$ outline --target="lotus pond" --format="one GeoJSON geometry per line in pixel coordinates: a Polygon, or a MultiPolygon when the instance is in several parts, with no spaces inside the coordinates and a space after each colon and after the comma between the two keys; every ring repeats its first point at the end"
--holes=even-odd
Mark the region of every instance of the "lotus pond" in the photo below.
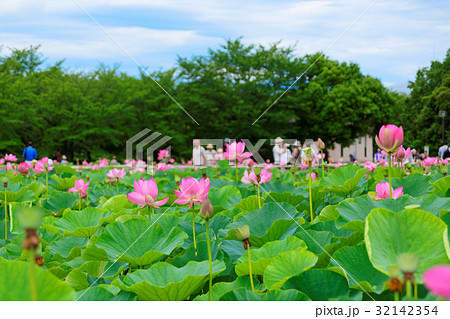
{"type": "Polygon", "coordinates": [[[241,178],[248,175],[248,168],[238,168],[238,181],[235,167],[223,160],[213,168],[198,169],[174,167],[151,175],[127,170],[126,175],[115,181],[106,176],[112,167],[76,170],[69,166],[55,166],[53,170],[22,175],[12,170],[0,170],[0,198],[2,202],[0,213],[0,300],[93,300],[98,301],[173,300],[298,300],[439,300],[424,286],[424,273],[435,266],[450,264],[450,254],[448,228],[450,221],[450,178],[447,174],[448,165],[412,166],[408,168],[392,167],[392,189],[402,188],[402,195],[397,198],[376,199],[374,195],[377,185],[388,181],[388,167],[380,167],[370,170],[357,165],[330,167],[324,172],[318,166],[313,169],[316,178],[310,181],[307,171],[296,167],[290,168],[267,167],[263,174],[273,174],[258,186],[242,183],[241,178]],[[180,193],[189,176],[205,183],[203,194],[210,204],[200,215],[203,203],[192,201],[191,208],[180,193]],[[154,178],[157,194],[146,188],[151,184],[139,184],[141,177],[145,182],[154,178]],[[27,208],[39,207],[43,216],[27,216],[34,211],[20,212],[27,208]],[[84,189],[77,181],[82,179],[90,184],[84,189]]]}

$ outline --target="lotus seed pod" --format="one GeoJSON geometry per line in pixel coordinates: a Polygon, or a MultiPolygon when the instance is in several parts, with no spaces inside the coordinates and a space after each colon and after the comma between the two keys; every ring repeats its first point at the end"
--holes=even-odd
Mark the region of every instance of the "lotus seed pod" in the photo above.
{"type": "Polygon", "coordinates": [[[419,264],[419,258],[417,255],[409,253],[403,253],[397,256],[398,268],[404,273],[413,273],[417,271],[419,264]]]}
{"type": "Polygon", "coordinates": [[[199,214],[203,219],[208,220],[212,218],[214,214],[214,210],[212,205],[208,198],[207,199],[203,201],[199,214]]]}
{"type": "Polygon", "coordinates": [[[250,232],[249,227],[248,225],[244,225],[235,229],[234,233],[237,238],[242,241],[248,240],[250,236],[250,232]]]}

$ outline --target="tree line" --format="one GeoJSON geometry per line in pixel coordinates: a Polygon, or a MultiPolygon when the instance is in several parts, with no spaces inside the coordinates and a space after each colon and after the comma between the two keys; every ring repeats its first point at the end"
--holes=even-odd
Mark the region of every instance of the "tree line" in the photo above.
{"type": "MultiPolygon", "coordinates": [[[[173,69],[152,72],[150,77],[142,71],[139,76],[132,76],[120,71],[120,67],[102,65],[90,72],[76,72],[64,67],[64,60],[48,66],[37,45],[22,49],[13,49],[10,54],[0,58],[0,152],[20,153],[27,142],[32,139],[41,156],[51,156],[57,149],[69,157],[92,160],[115,155],[120,159],[125,158],[125,141],[145,128],[173,137],[170,142],[174,156],[190,158],[193,138],[246,138],[253,142],[261,138],[271,139],[279,136],[301,140],[322,138],[327,144],[338,143],[348,146],[357,137],[367,134],[375,135],[382,124],[390,123],[404,126],[408,146],[420,149],[427,144],[435,152],[441,143],[439,110],[448,110],[450,101],[450,49],[444,62],[433,61],[430,67],[418,70],[415,82],[410,82],[411,96],[389,91],[379,79],[363,74],[356,63],[339,62],[319,53],[299,57],[294,54],[294,47],[282,47],[277,43],[269,47],[242,44],[241,39],[227,41],[216,50],[210,49],[207,55],[186,58],[180,57],[173,69]],[[152,77],[196,120],[194,121],[153,81],[152,77]],[[271,105],[270,109],[255,123],[256,119],[271,105]],[[283,97],[273,103],[285,91],[283,97]]],[[[261,150],[262,155],[270,156],[271,146],[267,142],[261,150]]]]}

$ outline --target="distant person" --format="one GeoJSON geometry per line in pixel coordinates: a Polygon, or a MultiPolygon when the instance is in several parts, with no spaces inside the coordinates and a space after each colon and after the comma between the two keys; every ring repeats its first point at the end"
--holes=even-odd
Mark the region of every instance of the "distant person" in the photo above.
{"type": "Polygon", "coordinates": [[[35,148],[33,148],[32,143],[33,142],[29,141],[27,146],[24,150],[23,152],[23,156],[25,160],[25,162],[30,163],[34,160],[37,159],[37,152],[35,148]]]}
{"type": "Polygon", "coordinates": [[[113,157],[110,163],[112,165],[117,165],[118,163],[116,157],[117,156],[113,156],[113,157]]]}
{"type": "Polygon", "coordinates": [[[442,159],[444,159],[444,153],[449,149],[448,144],[448,142],[446,141],[444,141],[442,146],[439,148],[438,152],[438,156],[442,159]]]}
{"type": "Polygon", "coordinates": [[[56,150],[54,155],[52,159],[55,161],[60,162],[61,162],[61,152],[60,150],[56,150]]]}
{"type": "Polygon", "coordinates": [[[286,153],[287,149],[287,144],[282,143],[285,141],[280,137],[277,137],[275,140],[275,145],[273,148],[274,165],[279,165],[282,160],[282,155],[286,153]]]}
{"type": "Polygon", "coordinates": [[[350,163],[352,163],[352,164],[356,162],[356,158],[351,154],[349,155],[350,161],[349,159],[350,163]]]}
{"type": "Polygon", "coordinates": [[[324,163],[328,163],[329,161],[329,152],[326,146],[325,147],[323,150],[323,161],[324,163]]]}
{"type": "Polygon", "coordinates": [[[215,157],[217,153],[217,151],[213,149],[213,144],[208,144],[206,148],[205,155],[206,159],[206,163],[208,166],[212,165],[212,164],[215,159],[215,157]]]}
{"type": "Polygon", "coordinates": [[[300,163],[299,161],[300,153],[301,155],[300,143],[299,141],[295,141],[293,145],[292,144],[293,149],[291,155],[291,163],[295,165],[300,163]]]}
{"type": "Polygon", "coordinates": [[[376,163],[380,161],[383,157],[382,152],[381,154],[381,149],[379,148],[378,147],[377,151],[374,156],[374,162],[376,163]]]}
{"type": "Polygon", "coordinates": [[[217,150],[217,154],[215,156],[215,160],[217,161],[224,160],[223,149],[224,148],[218,148],[217,150]]]}
{"type": "Polygon", "coordinates": [[[427,151],[425,151],[419,156],[420,158],[420,160],[425,160],[428,156],[427,151]]]}
{"type": "Polygon", "coordinates": [[[69,163],[67,160],[67,159],[66,155],[63,155],[62,157],[61,164],[65,164],[69,163]]]}
{"type": "Polygon", "coordinates": [[[206,153],[205,148],[200,145],[200,140],[198,139],[194,139],[193,144],[193,149],[192,162],[194,166],[202,166],[206,164],[206,153]]]}

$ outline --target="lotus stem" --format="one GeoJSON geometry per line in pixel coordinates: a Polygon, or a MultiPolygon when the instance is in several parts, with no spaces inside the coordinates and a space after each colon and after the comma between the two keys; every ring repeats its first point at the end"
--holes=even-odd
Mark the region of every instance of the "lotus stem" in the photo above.
{"type": "Polygon", "coordinates": [[[119,187],[118,189],[119,183],[119,181],[117,181],[116,184],[116,191],[118,194],[119,191],[119,187]]]}
{"type": "Polygon", "coordinates": [[[260,193],[260,185],[258,182],[258,198],[259,208],[261,208],[260,193]]]}
{"type": "Polygon", "coordinates": [[[412,284],[411,280],[407,279],[406,282],[406,296],[409,298],[413,297],[412,296],[412,284]]]}
{"type": "Polygon", "coordinates": [[[324,159],[323,149],[321,149],[321,162],[322,166],[321,164],[322,168],[322,179],[324,176],[324,162],[325,164],[324,159]]]}
{"type": "Polygon", "coordinates": [[[195,256],[197,256],[197,247],[196,243],[195,226],[195,211],[194,206],[193,204],[192,211],[192,218],[193,234],[193,239],[195,252],[195,256]]]}
{"type": "Polygon", "coordinates": [[[394,299],[395,301],[399,301],[400,300],[399,293],[397,290],[395,293],[394,291],[394,299]]]}
{"type": "Polygon", "coordinates": [[[391,166],[392,162],[391,157],[391,153],[387,154],[389,155],[389,166],[388,170],[389,186],[390,198],[392,198],[392,186],[391,179],[392,171],[391,173],[392,168],[391,166]]]}
{"type": "Polygon", "coordinates": [[[5,215],[5,240],[7,240],[7,216],[8,218],[7,210],[7,197],[6,188],[5,191],[5,199],[4,203],[5,207],[4,209],[5,215]]]}
{"type": "Polygon", "coordinates": [[[312,223],[314,219],[314,215],[312,201],[312,175],[311,162],[309,165],[309,197],[310,207],[311,223],[312,223]]]}
{"type": "Polygon", "coordinates": [[[240,181],[239,180],[238,164],[238,161],[236,158],[236,166],[235,164],[236,170],[236,182],[240,181]]]}
{"type": "Polygon", "coordinates": [[[414,285],[414,298],[417,299],[418,297],[418,284],[415,280],[414,285]]]}
{"type": "Polygon", "coordinates": [[[79,211],[81,211],[81,192],[79,192],[79,211]]]}
{"type": "Polygon", "coordinates": [[[49,196],[48,181],[48,172],[46,169],[46,185],[47,199],[49,196]]]}
{"type": "Polygon", "coordinates": [[[34,249],[33,247],[29,249],[29,253],[30,273],[30,281],[31,297],[32,301],[37,301],[36,278],[35,280],[35,260],[34,249]]]}
{"type": "Polygon", "coordinates": [[[251,258],[250,245],[248,248],[248,253],[249,269],[249,273],[250,279],[252,290],[253,293],[254,291],[254,287],[252,273],[251,258]]]}
{"type": "Polygon", "coordinates": [[[206,229],[207,245],[208,250],[209,268],[209,301],[211,301],[212,282],[212,260],[211,249],[209,231],[209,220],[207,220],[205,221],[206,225],[206,229]]]}

